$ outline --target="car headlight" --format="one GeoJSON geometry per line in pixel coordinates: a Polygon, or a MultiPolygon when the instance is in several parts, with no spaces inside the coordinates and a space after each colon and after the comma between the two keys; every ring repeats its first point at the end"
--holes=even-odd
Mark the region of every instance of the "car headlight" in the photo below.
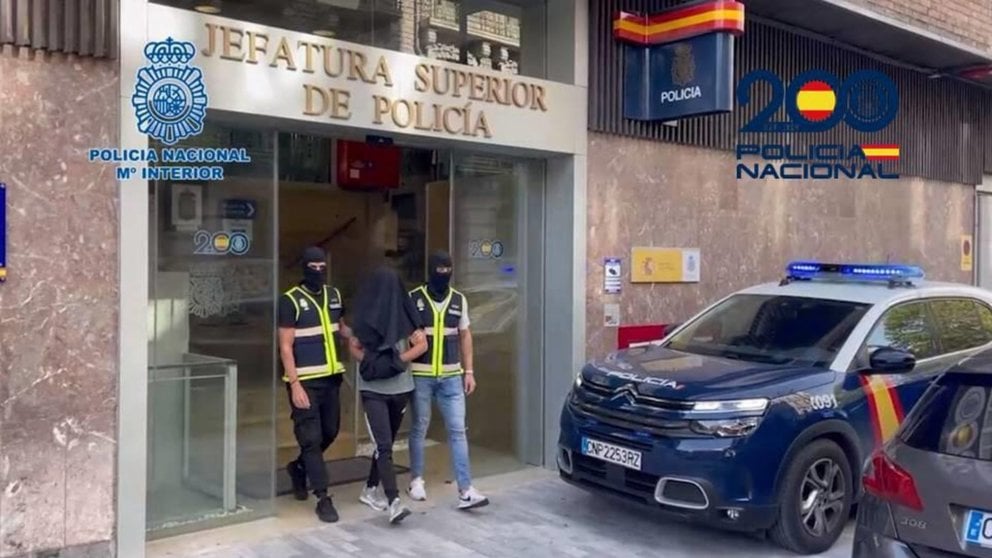
{"type": "Polygon", "coordinates": [[[723,437],[738,437],[747,436],[756,429],[760,421],[760,417],[742,417],[738,418],[721,420],[698,420],[690,422],[690,429],[696,433],[710,436],[723,437]]]}
{"type": "Polygon", "coordinates": [[[695,402],[691,412],[698,413],[762,413],[768,408],[769,400],[764,398],[758,398],[756,399],[733,400],[717,401],[703,401],[695,402]]]}

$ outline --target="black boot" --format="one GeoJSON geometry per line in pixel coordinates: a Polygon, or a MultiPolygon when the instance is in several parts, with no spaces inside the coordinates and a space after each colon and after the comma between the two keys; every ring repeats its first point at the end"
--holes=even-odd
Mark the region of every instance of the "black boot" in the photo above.
{"type": "Polygon", "coordinates": [[[305,471],[298,461],[292,461],[286,466],[286,470],[291,480],[293,493],[296,500],[303,501],[308,500],[307,484],[307,480],[305,471]]]}
{"type": "Polygon", "coordinates": [[[336,523],[339,519],[339,515],[333,504],[332,499],[328,496],[323,496],[319,498],[316,508],[316,514],[321,521],[329,523],[336,523]]]}

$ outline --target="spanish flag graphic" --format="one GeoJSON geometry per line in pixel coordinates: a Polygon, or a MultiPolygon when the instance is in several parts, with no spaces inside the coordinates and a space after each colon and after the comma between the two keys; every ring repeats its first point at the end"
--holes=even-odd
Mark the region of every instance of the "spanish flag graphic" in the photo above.
{"type": "Polygon", "coordinates": [[[900,147],[896,144],[862,144],[861,147],[866,159],[872,161],[898,160],[900,156],[900,147]]]}
{"type": "Polygon", "coordinates": [[[867,397],[869,409],[869,416],[877,448],[893,437],[904,419],[905,413],[896,386],[885,378],[880,376],[861,377],[862,387],[867,397]]]}
{"type": "Polygon", "coordinates": [[[834,112],[837,102],[836,92],[826,82],[816,80],[807,83],[802,86],[797,96],[796,105],[799,111],[807,120],[815,122],[822,121],[830,117],[834,112]]]}

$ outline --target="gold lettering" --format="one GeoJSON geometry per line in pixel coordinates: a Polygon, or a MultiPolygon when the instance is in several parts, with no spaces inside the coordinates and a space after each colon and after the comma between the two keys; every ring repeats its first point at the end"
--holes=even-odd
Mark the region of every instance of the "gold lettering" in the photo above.
{"type": "Polygon", "coordinates": [[[293,71],[297,70],[293,57],[293,52],[289,45],[287,38],[283,37],[280,41],[279,45],[270,66],[274,68],[278,67],[278,62],[281,60],[286,63],[286,69],[293,71]]]}
{"type": "Polygon", "coordinates": [[[508,105],[510,104],[505,93],[507,84],[510,83],[508,79],[500,77],[489,77],[489,86],[487,102],[495,102],[504,105],[508,105]]]}
{"type": "Polygon", "coordinates": [[[471,74],[471,89],[469,99],[477,101],[486,101],[486,91],[487,77],[479,74],[471,74]]]}
{"type": "Polygon", "coordinates": [[[451,87],[451,82],[449,70],[436,66],[432,66],[433,90],[437,95],[447,95],[451,87]],[[441,86],[441,80],[442,76],[444,81],[444,87],[441,86]]]}
{"type": "Polygon", "coordinates": [[[379,60],[376,67],[373,79],[373,84],[377,78],[381,78],[386,86],[392,87],[393,83],[387,61],[384,56],[380,56],[379,60]]]}
{"type": "MultiPolygon", "coordinates": [[[[425,109],[420,102],[415,102],[414,105],[415,111],[414,128],[419,130],[432,131],[432,124],[430,123],[425,124],[423,120],[427,115],[425,109]]],[[[438,106],[437,104],[432,104],[433,109],[436,111],[438,106]]]]}
{"type": "MultiPolygon", "coordinates": [[[[399,127],[404,128],[408,128],[411,123],[413,115],[414,107],[412,107],[410,102],[404,99],[401,99],[393,102],[392,107],[391,114],[393,122],[399,127]],[[397,110],[400,106],[404,107],[405,114],[402,115],[405,118],[401,118],[401,112],[397,110]]],[[[419,102],[414,105],[419,108],[419,102]]]]}
{"type": "Polygon", "coordinates": [[[472,135],[477,137],[480,129],[483,131],[484,135],[487,139],[492,137],[492,133],[486,116],[484,111],[480,111],[478,115],[475,127],[473,131],[472,135]]]}
{"type": "Polygon", "coordinates": [[[324,52],[323,61],[324,71],[327,76],[334,78],[340,77],[344,70],[344,51],[340,50],[328,45],[317,45],[322,47],[324,52]],[[337,52],[337,65],[336,70],[332,58],[333,52],[337,52]]]}
{"type": "Polygon", "coordinates": [[[350,119],[351,115],[350,110],[350,91],[339,89],[329,89],[332,98],[331,105],[331,112],[330,117],[334,119],[345,120],[350,119]]]}
{"type": "Polygon", "coordinates": [[[533,85],[533,102],[531,106],[531,110],[537,110],[538,108],[543,112],[547,112],[548,109],[546,104],[545,97],[546,92],[543,86],[537,85],[533,85]]]}
{"type": "Polygon", "coordinates": [[[367,83],[376,83],[366,75],[365,69],[367,64],[367,59],[363,53],[349,50],[348,52],[351,64],[348,79],[353,81],[359,79],[367,83]]]}
{"type": "Polygon", "coordinates": [[[309,73],[315,73],[314,64],[314,57],[315,51],[319,51],[322,45],[319,45],[305,41],[298,41],[298,48],[303,47],[305,48],[305,66],[302,72],[309,73]]]}
{"type": "Polygon", "coordinates": [[[415,68],[415,82],[414,86],[416,91],[423,92],[427,91],[429,87],[430,73],[430,69],[427,64],[422,63],[418,63],[415,68]]]}
{"type": "Polygon", "coordinates": [[[215,37],[217,26],[210,23],[206,23],[205,25],[207,29],[208,41],[208,47],[201,52],[205,57],[209,57],[213,56],[216,45],[215,41],[215,37]]]}
{"type": "Polygon", "coordinates": [[[447,70],[454,73],[455,79],[454,90],[452,96],[457,98],[461,96],[461,90],[466,84],[468,80],[468,75],[466,72],[459,70],[455,71],[451,70],[447,70]]]}
{"type": "Polygon", "coordinates": [[[515,106],[519,108],[524,108],[529,104],[530,98],[530,90],[528,84],[518,82],[513,85],[512,90],[512,99],[515,106]]]}
{"type": "Polygon", "coordinates": [[[384,115],[390,112],[390,103],[387,98],[377,95],[373,95],[374,107],[374,124],[383,124],[383,115],[384,115]]]}
{"type": "Polygon", "coordinates": [[[251,31],[247,31],[246,33],[248,37],[248,55],[247,62],[253,64],[258,64],[258,53],[264,54],[268,53],[266,49],[268,42],[268,35],[251,31]],[[264,39],[264,43],[258,45],[257,39],[264,39]]]}
{"type": "Polygon", "coordinates": [[[232,29],[225,26],[221,26],[223,41],[222,53],[220,58],[229,60],[242,61],[244,58],[244,53],[241,49],[243,35],[241,31],[236,29],[232,29]]]}
{"type": "Polygon", "coordinates": [[[444,131],[450,134],[458,134],[462,132],[462,130],[453,125],[449,117],[453,115],[461,121],[462,116],[461,113],[462,109],[458,107],[449,107],[444,110],[443,123],[444,131]]]}
{"type": "Polygon", "coordinates": [[[306,93],[306,104],[304,114],[306,116],[319,116],[326,112],[328,107],[329,99],[327,94],[323,88],[308,84],[304,84],[304,88],[306,93]],[[314,95],[316,92],[320,97],[320,110],[314,108],[314,95]]]}

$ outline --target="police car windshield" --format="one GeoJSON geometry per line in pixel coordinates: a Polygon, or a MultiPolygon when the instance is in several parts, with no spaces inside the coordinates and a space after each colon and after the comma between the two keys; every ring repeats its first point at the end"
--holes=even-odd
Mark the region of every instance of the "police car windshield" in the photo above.
{"type": "Polygon", "coordinates": [[[870,305],[861,303],[789,296],[739,294],[729,298],[702,315],[666,342],[665,347],[683,352],[771,364],[827,367],[870,305]]]}

